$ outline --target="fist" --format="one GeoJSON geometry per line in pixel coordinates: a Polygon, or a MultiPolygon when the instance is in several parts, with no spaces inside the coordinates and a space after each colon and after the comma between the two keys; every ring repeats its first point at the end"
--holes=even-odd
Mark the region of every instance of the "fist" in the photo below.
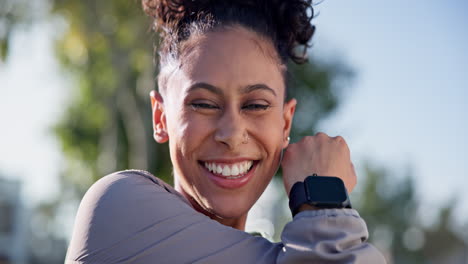
{"type": "Polygon", "coordinates": [[[314,136],[306,136],[299,142],[289,145],[285,151],[283,159],[281,164],[283,172],[283,181],[288,196],[293,184],[299,181],[303,181],[306,177],[315,173],[320,176],[332,176],[340,178],[344,183],[349,194],[354,189],[357,179],[354,167],[350,159],[350,152],[346,142],[341,136],[334,137],[330,137],[324,133],[319,132],[314,136]]]}

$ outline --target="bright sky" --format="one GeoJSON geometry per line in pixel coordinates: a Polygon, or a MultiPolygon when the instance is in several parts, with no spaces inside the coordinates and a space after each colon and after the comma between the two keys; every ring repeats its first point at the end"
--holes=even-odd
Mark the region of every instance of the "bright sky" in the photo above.
{"type": "Polygon", "coordinates": [[[320,13],[315,22],[318,32],[313,51],[316,55],[339,53],[356,70],[357,78],[345,103],[336,116],[321,126],[331,133],[343,135],[349,144],[354,158],[357,162],[368,159],[393,170],[396,176],[403,176],[406,164],[412,167],[419,192],[426,206],[441,205],[454,195],[462,200],[458,208],[459,220],[468,218],[468,197],[466,191],[468,168],[468,103],[468,54],[467,50],[468,44],[468,2],[464,0],[438,1],[433,0],[393,1],[380,1],[370,0],[348,1],[326,0],[316,8],[320,13]]]}
{"type": "MultiPolygon", "coordinates": [[[[468,34],[467,0],[437,1],[433,0],[393,1],[358,0],[352,1],[326,0],[315,9],[321,14],[314,20],[318,30],[312,51],[319,56],[334,55],[342,57],[357,72],[357,77],[349,91],[345,102],[336,115],[322,124],[323,130],[330,134],[339,134],[344,136],[351,148],[354,161],[358,165],[367,159],[395,171],[395,176],[401,176],[407,164],[412,167],[420,195],[427,206],[440,205],[456,194],[461,200],[458,210],[460,219],[468,217],[468,197],[465,193],[468,171],[468,117],[468,76],[467,72],[468,66],[468,34]]],[[[61,115],[71,90],[53,55],[52,41],[59,28],[50,24],[38,24],[32,31],[17,33],[13,39],[11,56],[7,64],[0,64],[0,89],[2,96],[0,107],[0,120],[2,124],[0,142],[0,175],[24,181],[24,197],[29,201],[49,198],[56,193],[58,176],[61,166],[61,153],[49,129],[61,115]]]]}

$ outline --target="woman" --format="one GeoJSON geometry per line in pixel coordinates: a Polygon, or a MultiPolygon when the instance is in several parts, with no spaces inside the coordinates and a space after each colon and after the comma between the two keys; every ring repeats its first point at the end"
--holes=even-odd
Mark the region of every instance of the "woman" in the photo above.
{"type": "Polygon", "coordinates": [[[313,14],[310,1],[301,0],[277,1],[258,0],[218,1],[177,0],[169,1],[143,0],[143,7],[146,13],[153,17],[155,28],[161,32],[159,92],[153,91],[151,97],[153,116],[154,138],[158,143],[169,143],[175,186],[171,187],[147,172],[133,170],[120,172],[104,177],[92,186],[83,199],[79,209],[66,261],[70,263],[108,263],[123,262],[148,263],[384,263],[383,258],[375,248],[365,242],[368,236],[365,224],[354,209],[325,209],[308,201],[299,201],[300,194],[308,184],[306,177],[313,174],[337,177],[350,193],[357,182],[347,145],[342,137],[332,138],[323,133],[306,137],[296,144],[289,144],[289,134],[296,104],[296,99],[287,100],[287,63],[289,59],[302,64],[305,60],[304,54],[294,52],[297,45],[307,45],[315,30],[310,21],[313,14]],[[281,161],[285,190],[291,196],[294,218],[283,230],[281,243],[272,243],[263,238],[243,232],[248,211],[260,196],[279,167],[281,161]]]}

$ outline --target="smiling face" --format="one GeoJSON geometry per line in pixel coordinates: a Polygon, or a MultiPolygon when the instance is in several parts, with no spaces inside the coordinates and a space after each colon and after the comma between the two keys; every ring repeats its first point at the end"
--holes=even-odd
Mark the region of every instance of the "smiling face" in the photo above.
{"type": "Polygon", "coordinates": [[[242,229],[248,211],[263,192],[279,166],[280,152],[286,146],[295,106],[295,100],[284,103],[285,90],[283,75],[273,46],[259,35],[239,26],[208,33],[189,40],[187,51],[181,55],[180,67],[176,68],[167,79],[163,96],[153,95],[153,109],[155,137],[158,142],[164,142],[168,139],[175,177],[176,189],[186,196],[197,209],[222,223],[242,229]]]}

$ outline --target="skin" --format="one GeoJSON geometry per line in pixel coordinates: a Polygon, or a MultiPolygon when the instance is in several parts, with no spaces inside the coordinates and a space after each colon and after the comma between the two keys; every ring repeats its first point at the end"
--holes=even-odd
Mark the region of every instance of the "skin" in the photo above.
{"type": "MultiPolygon", "coordinates": [[[[296,100],[284,101],[285,86],[280,64],[272,44],[254,32],[239,26],[236,26],[192,37],[188,44],[192,45],[185,54],[181,55],[180,65],[171,74],[162,95],[156,92],[151,93],[153,116],[154,138],[159,143],[169,142],[171,158],[174,169],[175,188],[186,197],[198,211],[225,225],[244,230],[248,211],[263,192],[278,168],[281,151],[289,145],[288,137],[296,105],[296,100]],[[209,179],[203,161],[212,161],[230,163],[245,160],[255,160],[255,169],[251,178],[245,185],[234,189],[222,188],[209,179]]],[[[287,194],[295,182],[304,180],[307,176],[315,172],[321,175],[339,175],[344,181],[348,190],[352,190],[355,183],[355,176],[345,141],[341,137],[331,138],[323,133],[307,137],[286,149],[282,163],[284,175],[284,182],[287,194]]],[[[303,210],[314,209],[304,207],[303,210]]]]}

